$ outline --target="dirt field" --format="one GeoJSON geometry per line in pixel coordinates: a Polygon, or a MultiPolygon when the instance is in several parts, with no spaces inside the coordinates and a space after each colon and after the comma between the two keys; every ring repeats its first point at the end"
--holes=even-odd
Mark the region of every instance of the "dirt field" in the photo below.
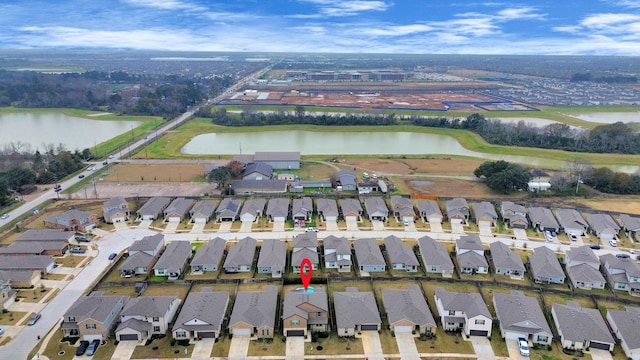
{"type": "Polygon", "coordinates": [[[65,194],[60,198],[71,199],[107,199],[115,196],[134,197],[172,196],[170,197],[181,196],[191,197],[194,196],[202,196],[206,193],[211,194],[217,194],[216,185],[204,182],[182,183],[171,183],[149,182],[147,183],[123,183],[119,184],[113,183],[97,183],[95,189],[93,184],[88,185],[74,193],[70,194],[65,194]]]}
{"type": "Polygon", "coordinates": [[[183,182],[200,181],[204,180],[204,165],[200,164],[151,164],[147,165],[141,164],[128,164],[124,163],[113,166],[108,170],[96,175],[102,178],[105,183],[112,182],[112,183],[151,182],[183,182]]]}
{"type": "Polygon", "coordinates": [[[351,167],[379,175],[412,175],[416,174],[435,175],[473,176],[473,172],[483,161],[451,158],[433,159],[370,159],[345,159],[341,166],[346,168],[351,167]]]}

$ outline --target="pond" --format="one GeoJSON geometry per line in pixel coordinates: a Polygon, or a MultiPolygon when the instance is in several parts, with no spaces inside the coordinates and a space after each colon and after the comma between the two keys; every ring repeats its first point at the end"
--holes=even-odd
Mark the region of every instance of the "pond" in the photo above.
{"type": "Polygon", "coordinates": [[[141,125],[139,121],[108,121],[96,119],[90,119],[70,116],[62,113],[54,112],[34,112],[32,113],[6,113],[0,114],[0,146],[4,146],[19,141],[24,144],[30,145],[32,150],[38,149],[43,150],[45,145],[52,144],[56,146],[62,142],[67,150],[90,148],[141,125]]]}
{"type": "Polygon", "coordinates": [[[566,114],[566,115],[580,119],[589,122],[611,124],[618,122],[629,123],[636,122],[640,122],[640,112],[593,112],[595,113],[572,114],[566,114]]]}

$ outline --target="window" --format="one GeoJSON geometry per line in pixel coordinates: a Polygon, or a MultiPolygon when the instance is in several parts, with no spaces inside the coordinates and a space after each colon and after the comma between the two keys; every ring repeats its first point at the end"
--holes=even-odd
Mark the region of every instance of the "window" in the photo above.
{"type": "Polygon", "coordinates": [[[548,342],[548,337],[546,336],[539,335],[537,338],[537,342],[541,342],[545,343],[548,342]]]}
{"type": "Polygon", "coordinates": [[[301,321],[297,319],[293,319],[290,321],[291,325],[298,325],[300,322],[301,321]]]}
{"type": "Polygon", "coordinates": [[[348,334],[348,328],[344,328],[344,334],[348,334]]]}
{"type": "Polygon", "coordinates": [[[69,322],[75,322],[76,320],[75,316],[69,316],[68,319],[69,322]]]}
{"type": "Polygon", "coordinates": [[[90,324],[86,324],[86,329],[96,329],[96,324],[94,323],[90,324]]]}
{"type": "Polygon", "coordinates": [[[181,338],[186,337],[186,332],[184,331],[177,331],[176,333],[176,337],[180,337],[181,338]]]}
{"type": "Polygon", "coordinates": [[[485,324],[485,320],[477,319],[475,321],[476,326],[477,325],[483,325],[485,324]]]}
{"type": "Polygon", "coordinates": [[[432,272],[437,272],[438,270],[437,266],[432,266],[431,269],[432,272]]]}
{"type": "Polygon", "coordinates": [[[153,317],[152,320],[154,322],[159,322],[159,317],[153,317]]]}
{"type": "Polygon", "coordinates": [[[450,317],[451,316],[455,315],[455,310],[450,310],[449,313],[450,317]]]}
{"type": "Polygon", "coordinates": [[[321,312],[317,312],[316,316],[317,314],[317,316],[321,316],[324,314],[321,312]]]}
{"type": "Polygon", "coordinates": [[[153,329],[154,332],[160,332],[161,330],[160,331],[160,326],[154,326],[153,329]]]}
{"type": "Polygon", "coordinates": [[[263,329],[262,331],[262,335],[265,336],[269,335],[269,329],[263,329]]]}

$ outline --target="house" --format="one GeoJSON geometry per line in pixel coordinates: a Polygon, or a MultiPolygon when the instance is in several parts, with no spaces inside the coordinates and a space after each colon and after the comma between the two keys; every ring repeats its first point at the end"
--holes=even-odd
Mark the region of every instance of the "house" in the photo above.
{"type": "Polygon", "coordinates": [[[566,234],[574,233],[574,234],[583,236],[587,234],[588,224],[579,212],[573,209],[556,209],[556,216],[561,227],[566,234]]]}
{"type": "Polygon", "coordinates": [[[247,195],[259,193],[283,193],[287,192],[288,182],[284,180],[274,180],[270,179],[260,180],[233,180],[230,185],[230,189],[232,189],[236,195],[247,195]]]}
{"type": "Polygon", "coordinates": [[[33,288],[40,282],[41,278],[41,272],[37,270],[0,270],[0,279],[9,279],[10,283],[11,289],[28,288],[33,288]]]}
{"type": "Polygon", "coordinates": [[[568,301],[566,305],[560,304],[553,304],[551,313],[560,338],[561,346],[567,349],[578,350],[591,348],[612,351],[614,346],[615,342],[607,326],[598,309],[583,308],[577,302],[568,301]]]}
{"type": "Polygon", "coordinates": [[[359,194],[369,194],[373,192],[378,192],[380,191],[380,187],[378,182],[376,181],[365,181],[361,182],[357,182],[357,189],[359,194]]]}
{"type": "Polygon", "coordinates": [[[331,177],[332,183],[335,188],[339,191],[355,191],[357,188],[357,177],[355,171],[346,170],[342,170],[334,173],[331,177]]]}
{"type": "Polygon", "coordinates": [[[491,335],[492,321],[492,317],[480,293],[472,293],[450,292],[443,288],[436,287],[434,296],[439,316],[440,316],[442,325],[445,331],[460,331],[468,336],[483,336],[487,337],[491,335]]]}
{"type": "Polygon", "coordinates": [[[285,169],[292,170],[300,168],[300,152],[255,152],[255,155],[235,155],[232,160],[236,160],[246,164],[255,163],[265,163],[269,165],[274,169],[285,169]]]}
{"type": "Polygon", "coordinates": [[[550,209],[541,207],[530,207],[529,210],[529,218],[532,226],[535,230],[542,231],[559,232],[560,227],[555,217],[550,209]]]}
{"type": "Polygon", "coordinates": [[[466,200],[462,198],[454,198],[445,202],[445,207],[446,211],[449,222],[453,223],[457,223],[466,224],[469,219],[469,208],[468,204],[466,200]]]}
{"type": "Polygon", "coordinates": [[[66,253],[70,245],[68,241],[64,240],[50,240],[48,241],[16,241],[6,246],[0,247],[0,255],[39,255],[62,256],[66,253]]]}
{"type": "Polygon", "coordinates": [[[183,273],[188,261],[192,254],[192,247],[190,241],[172,241],[166,248],[166,249],[153,268],[155,276],[167,276],[169,280],[174,280],[179,278],[183,273]]]}
{"type": "Polygon", "coordinates": [[[438,204],[435,200],[419,200],[417,203],[417,207],[419,214],[423,221],[428,222],[441,223],[443,220],[443,215],[441,210],[438,204]]]}
{"type": "Polygon", "coordinates": [[[536,344],[548,345],[552,343],[553,334],[547,322],[537,298],[529,296],[525,296],[523,292],[513,290],[510,294],[498,293],[493,293],[493,302],[496,315],[499,321],[499,325],[502,338],[506,339],[517,340],[521,337],[531,341],[536,344]]]}
{"type": "Polygon", "coordinates": [[[625,310],[611,309],[607,309],[607,313],[606,318],[616,338],[620,340],[620,344],[627,358],[634,360],[640,360],[640,332],[637,330],[640,329],[640,308],[626,306],[625,310]]]}
{"type": "Polygon", "coordinates": [[[549,191],[551,188],[551,183],[548,181],[529,181],[527,185],[528,185],[528,189],[533,192],[538,191],[549,191]]]}
{"type": "Polygon", "coordinates": [[[313,213],[313,205],[311,197],[304,197],[302,198],[297,198],[293,199],[292,212],[291,216],[294,221],[310,221],[313,213]]]}
{"type": "Polygon", "coordinates": [[[495,241],[490,244],[491,257],[495,268],[495,275],[504,275],[508,276],[512,279],[520,280],[524,280],[525,267],[519,254],[511,249],[505,244],[499,241],[495,241]]]}
{"type": "Polygon", "coordinates": [[[158,219],[162,215],[164,210],[170,203],[171,199],[167,197],[152,197],[137,211],[137,215],[140,220],[154,220],[158,219]]]}
{"type": "Polygon", "coordinates": [[[196,202],[189,212],[190,220],[193,223],[201,223],[203,224],[209,222],[215,210],[217,205],[217,201],[202,200],[196,202]]]}
{"type": "Polygon", "coordinates": [[[338,269],[339,272],[350,272],[352,263],[351,256],[352,255],[348,240],[344,237],[337,237],[329,234],[323,241],[325,267],[328,269],[338,269]]]}
{"type": "Polygon", "coordinates": [[[273,198],[268,201],[266,213],[269,222],[285,222],[289,216],[289,198],[273,198]]]}
{"type": "Polygon", "coordinates": [[[426,273],[434,273],[439,274],[443,277],[449,278],[453,276],[454,272],[454,264],[445,247],[429,236],[423,236],[418,239],[419,250],[422,258],[426,273]]]}
{"type": "Polygon", "coordinates": [[[260,338],[273,338],[274,334],[275,318],[277,306],[278,289],[274,286],[268,286],[264,291],[238,291],[229,322],[229,332],[235,336],[245,335],[260,338]]]}
{"type": "Polygon", "coordinates": [[[388,258],[391,264],[392,269],[397,270],[404,270],[408,272],[417,272],[420,264],[416,256],[411,247],[403,243],[401,239],[392,235],[384,238],[384,243],[388,258]]]}
{"type": "Polygon", "coordinates": [[[243,222],[256,222],[263,214],[265,208],[266,200],[262,198],[257,198],[253,199],[249,199],[245,201],[242,207],[240,214],[240,220],[243,222]]]}
{"type": "Polygon", "coordinates": [[[334,292],[334,302],[336,326],[337,335],[341,337],[354,336],[363,331],[380,331],[382,323],[373,292],[369,291],[359,292],[357,288],[353,287],[347,287],[345,292],[334,292]]]}
{"type": "Polygon", "coordinates": [[[481,202],[476,202],[472,203],[472,207],[474,215],[474,219],[475,223],[481,226],[490,226],[494,227],[497,226],[498,215],[497,214],[494,205],[486,201],[481,202]]]}
{"type": "Polygon", "coordinates": [[[273,168],[269,164],[261,162],[256,163],[248,163],[242,173],[242,180],[260,180],[271,179],[273,175],[273,168]]]}
{"type": "Polygon", "coordinates": [[[120,266],[119,271],[122,277],[130,277],[134,275],[147,275],[151,270],[153,266],[159,257],[164,246],[164,235],[160,234],[156,234],[154,235],[145,237],[132,243],[128,250],[128,256],[120,266]]]}
{"type": "Polygon", "coordinates": [[[369,197],[365,199],[364,204],[370,221],[379,221],[386,222],[388,217],[388,209],[386,204],[382,197],[369,197]]]}
{"type": "Polygon", "coordinates": [[[588,244],[580,247],[574,247],[566,251],[565,258],[566,269],[568,276],[574,287],[587,290],[596,289],[604,289],[606,281],[599,270],[600,263],[598,258],[588,244]]]}
{"type": "MultiPolygon", "coordinates": [[[[277,175],[277,179],[280,180],[284,180],[289,182],[293,182],[294,181],[296,177],[294,174],[290,173],[278,173],[277,175]]],[[[330,187],[329,185],[328,187],[330,187]]]]}
{"type": "Polygon", "coordinates": [[[621,214],[619,218],[622,225],[622,229],[627,233],[630,239],[634,239],[634,235],[640,233],[640,217],[634,217],[627,214],[621,214]]]}
{"type": "Polygon", "coordinates": [[[318,216],[321,221],[337,221],[339,216],[337,204],[336,200],[330,199],[321,198],[316,200],[316,208],[318,216]]]}
{"type": "Polygon", "coordinates": [[[11,285],[12,281],[9,273],[4,271],[0,270],[0,311],[8,310],[9,306],[15,302],[16,291],[12,289],[11,285]]]}
{"type": "Polygon", "coordinates": [[[261,246],[257,265],[259,274],[270,274],[274,278],[279,278],[283,275],[286,262],[286,244],[277,239],[264,239],[261,246]]]}
{"type": "Polygon", "coordinates": [[[250,237],[246,237],[239,241],[237,245],[233,246],[229,249],[228,254],[223,265],[224,270],[228,273],[245,272],[251,271],[252,266],[257,242],[256,239],[250,237]]]}
{"type": "Polygon", "coordinates": [[[514,203],[510,201],[503,201],[501,208],[501,215],[505,223],[506,223],[512,228],[526,229],[528,227],[528,223],[527,214],[524,206],[514,203]]]}
{"type": "Polygon", "coordinates": [[[361,272],[382,272],[386,271],[386,262],[376,240],[377,239],[368,238],[364,239],[358,239],[353,242],[353,246],[355,251],[355,255],[361,272]]]}
{"type": "Polygon", "coordinates": [[[306,258],[311,262],[312,270],[318,270],[319,266],[318,247],[317,233],[313,232],[307,232],[296,235],[293,239],[293,248],[291,258],[291,265],[294,273],[300,273],[302,260],[306,258]]]}
{"type": "Polygon", "coordinates": [[[634,258],[621,258],[609,253],[600,257],[602,268],[611,289],[625,291],[634,296],[640,296],[640,267],[634,258]]]}
{"type": "Polygon", "coordinates": [[[171,202],[169,206],[165,208],[164,213],[164,222],[180,222],[185,219],[194,203],[193,199],[180,198],[176,198],[171,202]]]}
{"type": "Polygon", "coordinates": [[[55,263],[52,257],[48,255],[2,255],[0,258],[0,270],[9,271],[17,271],[34,270],[44,274],[50,273],[55,268],[55,263]]]}
{"type": "Polygon", "coordinates": [[[343,219],[348,222],[351,221],[362,221],[362,214],[363,210],[361,204],[357,199],[353,199],[349,198],[350,199],[343,199],[339,200],[340,207],[341,207],[343,219]]]}
{"type": "Polygon", "coordinates": [[[410,285],[405,289],[382,289],[382,299],[389,323],[390,329],[396,333],[436,334],[436,323],[434,318],[429,309],[428,305],[420,288],[416,285],[410,285]]]}
{"type": "Polygon", "coordinates": [[[541,246],[535,248],[532,254],[529,255],[529,264],[533,279],[536,283],[551,284],[551,283],[558,284],[564,284],[565,280],[565,274],[555,253],[546,246],[541,246]]]}
{"type": "Polygon", "coordinates": [[[72,209],[60,214],[51,216],[44,219],[44,226],[49,228],[60,229],[71,231],[87,232],[97,226],[99,222],[97,215],[76,209],[72,209]]]}
{"type": "Polygon", "coordinates": [[[204,245],[199,248],[190,263],[192,273],[199,273],[217,271],[226,247],[226,240],[219,237],[217,237],[210,240],[204,245]]]}
{"type": "Polygon", "coordinates": [[[390,199],[393,216],[399,221],[414,223],[416,215],[413,207],[413,203],[411,199],[396,195],[392,195],[390,199]]]}
{"type": "Polygon", "coordinates": [[[150,339],[154,335],[165,335],[169,328],[168,325],[173,319],[177,311],[178,305],[180,301],[177,296],[142,296],[129,299],[120,313],[120,322],[115,331],[117,341],[134,341],[145,342],[150,339]]]}
{"type": "Polygon", "coordinates": [[[216,292],[203,289],[199,292],[189,292],[184,302],[176,320],[172,328],[172,337],[177,340],[212,338],[217,339],[220,335],[222,329],[222,325],[229,303],[229,293],[224,291],[216,292]]]}
{"type": "Polygon", "coordinates": [[[220,203],[215,212],[216,216],[216,222],[232,222],[236,220],[240,209],[240,201],[232,198],[224,198],[220,203]]]}
{"type": "Polygon", "coordinates": [[[329,308],[327,295],[323,288],[315,288],[313,292],[300,291],[294,290],[285,293],[282,309],[283,334],[288,337],[293,336],[306,336],[310,332],[327,332],[330,330],[329,325],[329,308]]]}
{"type": "Polygon", "coordinates": [[[619,225],[615,222],[611,215],[605,214],[587,214],[587,221],[591,230],[591,232],[604,242],[607,242],[616,238],[618,233],[621,229],[619,225]]]}
{"type": "Polygon", "coordinates": [[[106,296],[101,292],[93,292],[88,296],[84,296],[75,301],[64,314],[60,327],[64,337],[80,337],[81,340],[91,341],[96,339],[102,341],[108,339],[115,328],[116,324],[119,319],[119,315],[129,297],[125,296],[106,296]]]}
{"type": "Polygon", "coordinates": [[[103,213],[104,221],[108,223],[114,223],[123,222],[127,221],[130,215],[129,207],[127,201],[121,196],[116,196],[106,201],[103,205],[103,213]]]}
{"type": "Polygon", "coordinates": [[[21,241],[66,241],[70,243],[75,240],[75,233],[72,231],[67,231],[52,229],[27,229],[22,235],[18,236],[15,240],[16,242],[21,241]]]}
{"type": "Polygon", "coordinates": [[[488,273],[489,266],[484,256],[484,248],[478,235],[472,234],[474,235],[465,235],[456,240],[456,253],[460,269],[461,272],[465,274],[475,274],[477,273],[484,274],[488,273]]]}

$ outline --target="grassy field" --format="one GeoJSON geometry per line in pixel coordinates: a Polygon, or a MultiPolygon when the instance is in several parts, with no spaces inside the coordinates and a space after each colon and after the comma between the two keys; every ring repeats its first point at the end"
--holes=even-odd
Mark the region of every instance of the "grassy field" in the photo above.
{"type": "Polygon", "coordinates": [[[121,183],[150,182],[206,182],[203,173],[203,165],[195,164],[151,164],[147,165],[143,164],[127,164],[123,163],[111,166],[106,176],[102,176],[105,182],[121,183]]]}
{"type": "Polygon", "coordinates": [[[172,336],[165,336],[165,338],[153,340],[151,344],[144,346],[137,346],[133,352],[132,359],[146,359],[159,358],[163,359],[176,358],[189,358],[192,354],[194,345],[192,344],[186,347],[185,346],[177,345],[171,346],[170,341],[172,336]],[[155,346],[158,349],[154,350],[155,346]]]}

